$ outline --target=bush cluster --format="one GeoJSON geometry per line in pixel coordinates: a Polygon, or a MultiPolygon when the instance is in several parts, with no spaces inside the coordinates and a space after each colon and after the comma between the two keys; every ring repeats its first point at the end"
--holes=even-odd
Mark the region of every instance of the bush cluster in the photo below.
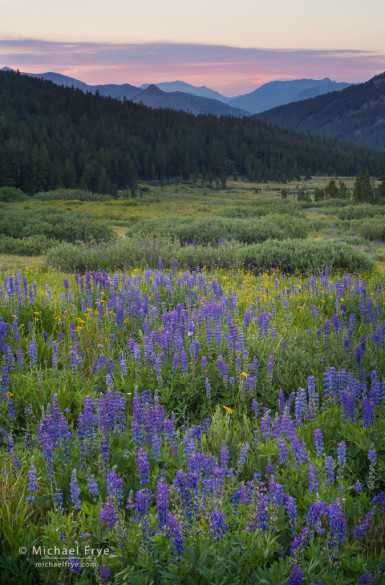
{"type": "Polygon", "coordinates": [[[306,220],[295,217],[281,216],[277,214],[270,214],[261,219],[247,219],[216,217],[170,217],[141,220],[128,232],[128,236],[134,235],[147,236],[151,235],[164,237],[177,238],[182,245],[194,243],[200,245],[214,244],[224,240],[233,240],[248,244],[259,243],[271,238],[281,240],[291,237],[306,238],[308,231],[306,220]]]}
{"type": "Polygon", "coordinates": [[[326,266],[335,271],[347,270],[360,272],[374,268],[373,261],[354,248],[344,243],[296,239],[276,240],[268,240],[260,244],[246,245],[234,241],[221,243],[217,246],[188,245],[183,247],[176,241],[166,237],[152,237],[136,236],[110,244],[94,245],[81,245],[63,244],[50,249],[47,256],[48,263],[65,271],[76,272],[100,269],[110,270],[117,269],[127,269],[137,266],[157,267],[160,261],[164,267],[171,267],[175,259],[181,266],[193,268],[200,267],[244,268],[256,271],[263,271],[275,268],[288,273],[310,271],[326,266]]]}
{"type": "Polygon", "coordinates": [[[385,215],[385,205],[360,204],[358,205],[349,205],[342,209],[337,212],[339,219],[360,219],[370,217],[381,216],[385,215]]]}
{"type": "Polygon", "coordinates": [[[111,241],[115,236],[113,230],[103,221],[83,213],[79,214],[74,212],[50,209],[42,210],[25,210],[12,208],[8,208],[4,206],[1,210],[0,217],[0,233],[11,238],[19,239],[37,235],[44,236],[49,239],[71,242],[84,241],[111,241]]]}
{"type": "Polygon", "coordinates": [[[22,190],[15,187],[0,187],[0,202],[8,202],[25,201],[29,199],[29,196],[22,191],[22,190]]]}

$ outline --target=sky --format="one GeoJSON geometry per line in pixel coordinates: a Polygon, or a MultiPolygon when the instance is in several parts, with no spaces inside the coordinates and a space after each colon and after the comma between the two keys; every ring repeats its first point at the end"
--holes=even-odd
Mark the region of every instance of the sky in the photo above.
{"type": "Polygon", "coordinates": [[[268,81],[309,77],[316,79],[328,77],[337,81],[360,82],[385,71],[385,36],[383,30],[385,19],[385,0],[274,0],[196,0],[187,2],[180,0],[52,0],[0,0],[0,65],[31,73],[53,71],[74,77],[90,84],[109,83],[128,83],[136,85],[181,79],[194,85],[206,85],[229,96],[248,92],[268,81]]]}

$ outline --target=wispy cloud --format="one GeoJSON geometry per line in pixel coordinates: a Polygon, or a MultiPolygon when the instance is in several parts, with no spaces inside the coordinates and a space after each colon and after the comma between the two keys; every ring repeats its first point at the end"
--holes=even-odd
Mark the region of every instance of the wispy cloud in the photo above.
{"type": "Polygon", "coordinates": [[[352,49],[330,50],[243,48],[217,45],[154,43],[132,44],[85,43],[70,42],[52,42],[33,39],[0,40],[0,57],[4,65],[33,73],[52,71],[72,76],[91,84],[104,83],[128,83],[139,85],[145,82],[158,82],[182,79],[195,85],[206,85],[230,95],[250,91],[269,80],[308,77],[318,78],[329,77],[338,81],[364,81],[385,70],[385,55],[373,52],[352,49]]]}

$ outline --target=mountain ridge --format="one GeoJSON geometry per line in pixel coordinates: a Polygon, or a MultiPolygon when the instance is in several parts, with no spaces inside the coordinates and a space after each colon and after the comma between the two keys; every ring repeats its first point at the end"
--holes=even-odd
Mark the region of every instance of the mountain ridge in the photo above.
{"type": "MultiPolygon", "coordinates": [[[[261,112],[273,107],[334,90],[350,85],[346,83],[338,83],[326,78],[322,80],[304,79],[288,81],[277,81],[269,82],[249,93],[229,98],[212,89],[205,86],[194,86],[183,81],[163,82],[156,84],[142,84],[141,88],[128,84],[109,84],[89,85],[74,78],[52,72],[34,74],[25,73],[21,74],[52,81],[57,84],[69,87],[73,86],[86,92],[96,93],[122,100],[127,99],[136,99],[141,91],[145,91],[149,85],[154,85],[166,94],[174,94],[172,98],[168,98],[162,94],[158,94],[160,104],[156,103],[153,98],[148,105],[153,108],[160,107],[170,107],[174,109],[196,113],[208,113],[216,115],[233,115],[237,117],[261,112]],[[214,102],[196,102],[184,97],[190,95],[227,104],[227,108],[235,108],[234,112],[214,102]],[[178,97],[174,93],[179,93],[178,97]]],[[[148,99],[148,95],[144,93],[143,98],[148,99]]],[[[13,71],[9,67],[3,69],[13,71]]]]}
{"type": "Polygon", "coordinates": [[[351,86],[338,92],[333,92],[301,101],[285,105],[257,114],[256,118],[279,127],[301,132],[308,132],[354,143],[360,144],[379,150],[385,150],[385,71],[363,83],[351,86]]]}

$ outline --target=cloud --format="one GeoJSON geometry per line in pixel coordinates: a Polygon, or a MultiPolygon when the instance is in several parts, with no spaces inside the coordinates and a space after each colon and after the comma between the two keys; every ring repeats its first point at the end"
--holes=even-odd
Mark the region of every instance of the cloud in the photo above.
{"type": "Polygon", "coordinates": [[[243,48],[218,45],[155,43],[119,44],[76,42],[54,42],[32,39],[0,40],[0,56],[4,65],[26,72],[35,73],[53,71],[75,77],[90,84],[105,83],[128,83],[139,85],[145,82],[157,82],[181,79],[195,85],[206,85],[230,95],[251,91],[266,81],[307,77],[319,78],[328,77],[338,81],[364,81],[385,70],[385,55],[373,52],[352,49],[330,50],[243,48]]]}

